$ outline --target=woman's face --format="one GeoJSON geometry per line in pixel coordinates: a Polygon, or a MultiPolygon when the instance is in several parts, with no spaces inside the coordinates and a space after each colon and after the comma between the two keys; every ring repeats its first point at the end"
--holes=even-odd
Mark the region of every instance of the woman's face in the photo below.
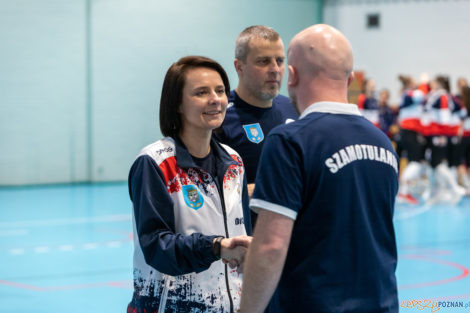
{"type": "Polygon", "coordinates": [[[179,111],[181,113],[182,129],[183,132],[200,131],[210,131],[220,126],[224,120],[228,102],[223,82],[219,73],[213,69],[202,67],[187,70],[185,78],[185,84],[183,88],[182,102],[179,111]]]}
{"type": "Polygon", "coordinates": [[[366,95],[371,96],[373,96],[375,92],[375,81],[373,80],[369,80],[366,82],[365,91],[366,95]]]}
{"type": "Polygon", "coordinates": [[[386,105],[387,105],[390,96],[388,91],[384,90],[382,90],[379,95],[379,104],[386,105]]]}
{"type": "Polygon", "coordinates": [[[459,78],[457,82],[459,92],[462,93],[462,91],[463,87],[468,86],[467,80],[464,78],[459,78]]]}

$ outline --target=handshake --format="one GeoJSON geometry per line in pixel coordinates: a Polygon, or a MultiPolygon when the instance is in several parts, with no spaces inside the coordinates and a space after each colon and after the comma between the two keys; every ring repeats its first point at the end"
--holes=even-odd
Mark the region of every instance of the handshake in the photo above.
{"type": "Polygon", "coordinates": [[[222,239],[221,244],[221,258],[224,263],[229,265],[232,270],[236,268],[238,273],[242,273],[245,255],[248,249],[251,242],[252,238],[251,236],[237,236],[235,237],[222,239]]]}

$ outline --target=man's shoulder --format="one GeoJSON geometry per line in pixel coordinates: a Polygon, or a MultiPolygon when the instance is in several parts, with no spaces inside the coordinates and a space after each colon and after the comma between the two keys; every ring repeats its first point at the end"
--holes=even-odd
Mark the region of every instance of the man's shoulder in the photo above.
{"type": "Polygon", "coordinates": [[[285,117],[295,120],[298,119],[298,113],[295,109],[294,106],[289,98],[280,94],[273,99],[273,107],[276,111],[280,111],[285,117]]]}
{"type": "Polygon", "coordinates": [[[273,128],[269,134],[269,136],[277,136],[282,137],[287,140],[294,141],[298,141],[302,139],[302,134],[306,131],[311,131],[306,129],[309,128],[309,123],[305,123],[305,121],[301,120],[298,120],[279,125],[273,128]]]}
{"type": "Polygon", "coordinates": [[[281,94],[278,94],[273,100],[273,104],[285,104],[287,103],[292,105],[290,98],[285,96],[281,94]]]}
{"type": "Polygon", "coordinates": [[[229,115],[234,112],[237,111],[237,108],[240,104],[242,100],[241,99],[236,93],[235,90],[232,90],[229,95],[228,98],[227,114],[229,114],[229,115]]]}
{"type": "Polygon", "coordinates": [[[336,114],[317,112],[313,112],[295,121],[288,123],[279,125],[272,130],[270,134],[291,138],[295,138],[300,141],[307,140],[313,134],[319,134],[333,136],[339,132],[350,132],[355,133],[354,127],[358,125],[367,128],[374,133],[381,133],[381,131],[371,123],[361,116],[347,115],[348,120],[347,122],[341,117],[336,114]],[[357,121],[353,123],[350,123],[352,119],[357,121]],[[336,129],[335,125],[340,126],[336,129]]]}
{"type": "Polygon", "coordinates": [[[240,102],[241,100],[241,99],[237,94],[235,90],[231,90],[231,91],[228,97],[228,109],[233,109],[233,108],[235,104],[240,102]]]}

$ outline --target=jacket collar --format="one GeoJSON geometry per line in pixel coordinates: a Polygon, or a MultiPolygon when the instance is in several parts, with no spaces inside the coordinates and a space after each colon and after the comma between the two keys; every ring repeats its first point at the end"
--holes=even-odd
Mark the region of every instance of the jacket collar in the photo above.
{"type": "MultiPolygon", "coordinates": [[[[177,165],[182,168],[199,168],[194,162],[191,155],[182,141],[177,135],[174,139],[175,143],[175,150],[177,165]]],[[[218,164],[222,165],[224,168],[228,168],[231,165],[236,165],[238,164],[218,142],[212,137],[210,143],[211,147],[211,151],[213,152],[218,164]]]]}
{"type": "Polygon", "coordinates": [[[300,119],[304,118],[308,114],[316,112],[323,113],[338,114],[361,115],[357,105],[353,104],[334,102],[323,101],[321,102],[317,102],[312,104],[306,108],[299,118],[300,119]]]}

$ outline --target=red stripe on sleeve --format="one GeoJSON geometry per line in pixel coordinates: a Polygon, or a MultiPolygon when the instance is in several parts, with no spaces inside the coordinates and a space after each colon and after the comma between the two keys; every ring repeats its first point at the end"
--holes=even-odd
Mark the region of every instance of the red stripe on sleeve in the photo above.
{"type": "Polygon", "coordinates": [[[366,95],[364,94],[360,94],[358,97],[357,105],[359,109],[363,109],[364,108],[364,104],[366,99],[366,95]]]}
{"type": "Polygon", "coordinates": [[[442,95],[440,99],[441,104],[441,108],[443,109],[447,109],[448,107],[448,99],[446,95],[442,95]]]}
{"type": "Polygon", "coordinates": [[[181,190],[181,184],[185,185],[188,184],[192,184],[188,177],[177,165],[176,158],[173,156],[164,160],[159,166],[164,176],[166,186],[170,194],[177,192],[181,190]]]}

